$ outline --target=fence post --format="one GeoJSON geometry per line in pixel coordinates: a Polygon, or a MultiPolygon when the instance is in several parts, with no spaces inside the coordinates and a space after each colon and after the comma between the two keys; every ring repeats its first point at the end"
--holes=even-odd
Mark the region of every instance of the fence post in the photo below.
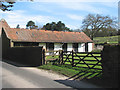
{"type": "Polygon", "coordinates": [[[45,49],[43,49],[42,52],[42,64],[45,64],[45,49]]]}
{"type": "Polygon", "coordinates": [[[72,66],[74,66],[74,54],[73,56],[74,53],[72,49],[72,66]]]}
{"type": "Polygon", "coordinates": [[[60,65],[60,59],[61,51],[59,49],[59,55],[58,62],[60,65]]]}
{"type": "Polygon", "coordinates": [[[63,64],[63,49],[61,52],[61,64],[63,64]]]}

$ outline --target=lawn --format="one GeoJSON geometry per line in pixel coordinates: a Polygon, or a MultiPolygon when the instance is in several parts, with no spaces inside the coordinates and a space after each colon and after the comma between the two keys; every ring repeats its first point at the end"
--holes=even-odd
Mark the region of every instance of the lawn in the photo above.
{"type": "Polygon", "coordinates": [[[118,37],[120,37],[120,34],[119,36],[115,36],[103,37],[96,37],[92,40],[96,43],[94,44],[99,44],[102,43],[100,44],[107,42],[111,43],[110,44],[114,43],[112,44],[118,43],[118,37]]]}

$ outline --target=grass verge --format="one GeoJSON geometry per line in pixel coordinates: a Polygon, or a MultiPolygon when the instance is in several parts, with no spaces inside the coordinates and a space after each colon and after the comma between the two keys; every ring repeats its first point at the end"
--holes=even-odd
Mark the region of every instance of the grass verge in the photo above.
{"type": "Polygon", "coordinates": [[[88,79],[92,78],[96,76],[97,77],[101,77],[101,74],[99,74],[101,71],[99,70],[92,70],[84,68],[74,67],[73,67],[70,65],[53,65],[49,64],[47,65],[43,65],[37,68],[41,69],[50,70],[51,70],[55,72],[66,76],[75,78],[81,75],[82,74],[84,74],[80,77],[76,79],[81,79],[82,76],[82,79],[86,77],[86,78],[88,79]],[[87,75],[89,74],[89,77],[87,77],[85,76],[87,75]],[[97,75],[98,73],[99,75],[97,75]]]}

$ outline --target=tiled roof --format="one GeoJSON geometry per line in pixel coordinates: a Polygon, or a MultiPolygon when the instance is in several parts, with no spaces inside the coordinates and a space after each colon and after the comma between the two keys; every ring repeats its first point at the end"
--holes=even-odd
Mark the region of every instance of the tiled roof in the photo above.
{"type": "Polygon", "coordinates": [[[40,30],[33,29],[29,30],[30,29],[24,29],[10,28],[6,21],[2,21],[3,25],[2,23],[2,27],[3,27],[8,38],[12,40],[12,41],[21,42],[58,42],[67,43],[71,43],[86,42],[93,42],[87,35],[82,32],[72,32],[56,31],[40,30]]]}

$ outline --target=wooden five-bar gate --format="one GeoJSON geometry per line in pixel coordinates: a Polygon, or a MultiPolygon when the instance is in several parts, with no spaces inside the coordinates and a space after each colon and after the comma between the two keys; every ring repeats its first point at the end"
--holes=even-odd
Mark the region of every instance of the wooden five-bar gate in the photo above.
{"type": "Polygon", "coordinates": [[[101,56],[101,52],[97,53],[99,52],[82,52],[66,51],[61,51],[63,50],[55,51],[47,51],[43,50],[43,59],[45,62],[46,65],[48,62],[52,62],[52,64],[57,65],[55,64],[62,66],[60,65],[65,65],[66,67],[66,64],[68,68],[70,66],[74,67],[78,70],[79,68],[79,73],[67,79],[72,79],[70,78],[77,79],[86,79],[84,78],[89,79],[95,77],[96,77],[102,74],[102,69],[101,56]]]}
{"type": "Polygon", "coordinates": [[[67,51],[57,50],[59,51],[45,51],[44,56],[45,62],[47,65],[47,62],[53,62],[54,65],[56,61],[57,63],[55,64],[68,65],[72,65],[74,67],[79,67],[83,68],[96,69],[102,70],[101,57],[101,52],[97,53],[99,52],[81,52],[67,51]]]}
{"type": "Polygon", "coordinates": [[[61,56],[61,64],[70,64],[74,67],[88,68],[91,69],[100,69],[101,70],[102,69],[101,58],[101,53],[95,52],[78,52],[68,51],[66,52],[62,51],[61,56]]]}

